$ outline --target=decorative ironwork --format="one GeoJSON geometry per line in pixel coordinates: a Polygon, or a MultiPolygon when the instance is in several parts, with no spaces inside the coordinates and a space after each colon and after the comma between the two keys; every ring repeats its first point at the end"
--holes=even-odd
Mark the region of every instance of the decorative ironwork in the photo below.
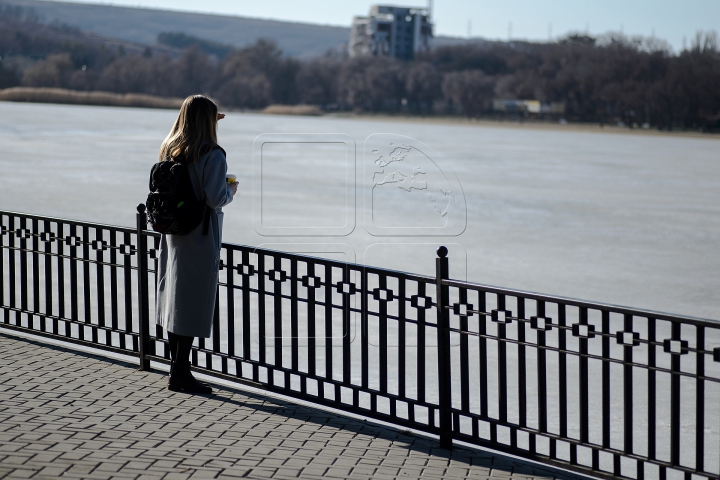
{"type": "Polygon", "coordinates": [[[320,277],[314,276],[305,275],[301,277],[301,282],[302,286],[315,289],[320,287],[322,285],[322,281],[320,277]]]}
{"type": "Polygon", "coordinates": [[[663,348],[664,352],[669,353],[675,355],[684,355],[688,353],[688,342],[684,340],[668,339],[663,340],[663,348]]]}
{"type": "Polygon", "coordinates": [[[349,282],[340,281],[335,284],[337,292],[343,294],[354,295],[357,291],[356,284],[349,282]]]}
{"type": "Polygon", "coordinates": [[[552,329],[552,319],[549,317],[539,316],[535,315],[530,317],[531,328],[537,330],[548,331],[552,329]]]}
{"type": "Polygon", "coordinates": [[[495,309],[491,311],[491,320],[494,322],[503,323],[507,324],[512,322],[512,312],[508,310],[501,310],[495,309]]]}
{"type": "Polygon", "coordinates": [[[238,274],[249,277],[254,276],[256,272],[255,267],[256,266],[243,264],[238,264],[236,268],[238,273],[238,274]]]}
{"type": "Polygon", "coordinates": [[[65,238],[65,242],[67,246],[77,247],[82,245],[82,241],[79,237],[75,236],[66,236],[65,238]]]}
{"type": "MultiPolygon", "coordinates": [[[[441,446],[450,448],[454,439],[605,478],[666,478],[679,474],[688,478],[718,478],[720,466],[707,460],[712,452],[706,445],[706,431],[718,432],[718,417],[705,406],[706,396],[720,385],[720,369],[707,362],[720,362],[720,322],[651,312],[448,279],[448,249],[439,247],[435,278],[241,245],[223,244],[212,339],[200,339],[191,356],[196,371],[241,383],[246,382],[291,397],[347,411],[440,436],[441,446]],[[623,414],[612,410],[621,403],[623,414]]],[[[19,330],[139,358],[140,369],[149,369],[152,362],[169,364],[166,334],[152,323],[160,236],[147,230],[144,206],[139,207],[135,229],[0,211],[0,328],[19,330]]]]}
{"type": "Polygon", "coordinates": [[[107,243],[101,240],[93,240],[91,243],[91,247],[95,250],[101,250],[103,251],[107,250],[107,243]]]}
{"type": "Polygon", "coordinates": [[[278,282],[285,282],[287,278],[287,273],[285,272],[286,271],[273,269],[268,272],[268,276],[271,281],[278,282]]]}
{"type": "Polygon", "coordinates": [[[430,297],[422,295],[412,295],[410,298],[411,306],[415,308],[420,309],[426,310],[432,308],[433,304],[432,300],[430,297]]]}
{"type": "Polygon", "coordinates": [[[617,331],[616,336],[617,343],[626,346],[636,346],[640,345],[640,337],[638,332],[617,331]]]}
{"type": "Polygon", "coordinates": [[[372,295],[375,300],[386,302],[392,302],[394,298],[394,294],[393,290],[388,289],[384,288],[376,288],[372,290],[372,295]]]}
{"type": "Polygon", "coordinates": [[[573,336],[582,338],[586,339],[595,338],[595,326],[593,325],[583,324],[577,323],[572,325],[571,331],[573,336]]]}

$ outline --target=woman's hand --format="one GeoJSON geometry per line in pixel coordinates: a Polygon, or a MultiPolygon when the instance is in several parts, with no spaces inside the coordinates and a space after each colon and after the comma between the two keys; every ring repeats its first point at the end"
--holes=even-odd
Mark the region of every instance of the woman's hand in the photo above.
{"type": "Polygon", "coordinates": [[[230,188],[233,195],[234,196],[236,195],[238,188],[238,182],[236,182],[234,183],[229,185],[230,188]]]}
{"type": "Polygon", "coordinates": [[[225,114],[221,113],[218,113],[217,116],[217,121],[219,121],[223,119],[224,117],[225,119],[225,114]]]}

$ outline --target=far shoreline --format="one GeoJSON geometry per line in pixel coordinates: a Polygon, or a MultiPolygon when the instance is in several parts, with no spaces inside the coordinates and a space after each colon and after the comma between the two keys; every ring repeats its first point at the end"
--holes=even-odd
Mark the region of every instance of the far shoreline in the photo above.
{"type": "MultiPolygon", "coordinates": [[[[522,120],[512,119],[504,120],[443,115],[420,116],[403,114],[352,112],[324,112],[316,105],[271,105],[261,110],[239,109],[228,108],[223,110],[230,113],[289,116],[322,117],[340,120],[344,119],[373,121],[393,123],[412,123],[494,128],[506,128],[587,133],[605,133],[629,135],[656,136],[720,140],[720,134],[716,133],[682,130],[661,130],[650,128],[633,128],[591,123],[582,123],[541,120],[522,120]]],[[[25,103],[133,108],[178,109],[184,99],[141,94],[119,94],[108,92],[90,92],[50,88],[14,87],[0,91],[0,102],[25,103]]]]}
{"type": "Polygon", "coordinates": [[[392,122],[421,123],[427,123],[443,125],[453,125],[474,127],[506,128],[575,132],[588,133],[603,133],[650,136],[661,136],[695,138],[720,139],[720,134],[716,133],[679,130],[669,131],[665,130],[621,127],[614,125],[602,125],[591,123],[580,123],[568,122],[564,124],[542,120],[499,120],[479,118],[471,118],[456,116],[419,116],[361,113],[326,113],[325,117],[392,122]]]}

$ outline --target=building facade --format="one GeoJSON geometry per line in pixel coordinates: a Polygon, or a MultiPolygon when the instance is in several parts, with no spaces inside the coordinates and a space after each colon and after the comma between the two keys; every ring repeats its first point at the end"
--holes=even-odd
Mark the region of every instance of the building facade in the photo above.
{"type": "Polygon", "coordinates": [[[427,8],[415,7],[401,7],[377,5],[373,5],[367,17],[354,17],[350,35],[349,48],[350,57],[369,55],[386,56],[404,60],[412,60],[416,53],[429,50],[432,33],[432,24],[430,20],[430,13],[427,8]]]}

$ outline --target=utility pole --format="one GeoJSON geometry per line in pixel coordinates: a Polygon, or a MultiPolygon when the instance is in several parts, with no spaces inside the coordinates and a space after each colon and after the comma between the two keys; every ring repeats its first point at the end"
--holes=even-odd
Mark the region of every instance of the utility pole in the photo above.
{"type": "Polygon", "coordinates": [[[428,8],[427,6],[428,12],[428,19],[429,21],[432,20],[433,9],[434,5],[434,0],[428,0],[428,8]]]}
{"type": "Polygon", "coordinates": [[[508,40],[509,42],[512,38],[512,22],[509,22],[508,29],[508,40]]]}
{"type": "Polygon", "coordinates": [[[548,25],[548,41],[551,42],[552,40],[552,23],[551,21],[548,25]]]}
{"type": "Polygon", "coordinates": [[[468,20],[467,29],[467,37],[470,38],[471,38],[472,34],[472,22],[469,18],[468,20]]]}

